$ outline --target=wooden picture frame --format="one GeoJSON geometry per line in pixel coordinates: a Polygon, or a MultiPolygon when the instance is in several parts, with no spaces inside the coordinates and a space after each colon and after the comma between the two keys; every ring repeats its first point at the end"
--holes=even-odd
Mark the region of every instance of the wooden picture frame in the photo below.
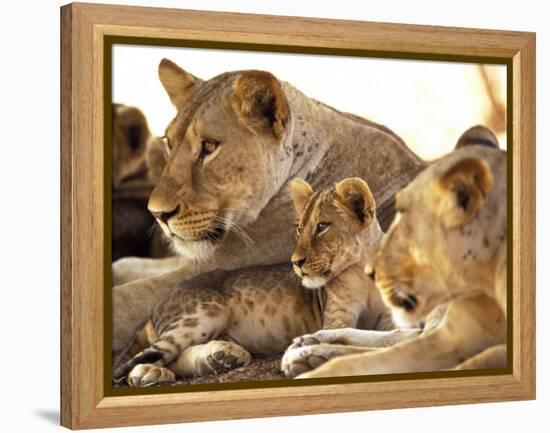
{"type": "Polygon", "coordinates": [[[255,15],[76,3],[61,7],[61,197],[61,424],[72,429],[351,411],[421,406],[535,399],[535,37],[532,33],[255,15]],[[162,42],[182,40],[201,45],[205,43],[248,44],[250,49],[277,45],[283,51],[313,52],[346,50],[361,55],[419,59],[492,60],[508,65],[509,113],[508,136],[514,147],[509,145],[512,198],[509,202],[509,217],[512,221],[511,249],[512,287],[509,292],[511,367],[503,374],[436,374],[422,378],[412,375],[358,382],[345,380],[293,386],[287,381],[277,386],[156,394],[108,395],[109,382],[106,378],[106,336],[105,277],[109,272],[104,253],[108,221],[104,205],[109,192],[103,181],[106,171],[104,143],[111,132],[105,127],[104,70],[110,60],[108,46],[117,37],[146,38],[162,42]]]}

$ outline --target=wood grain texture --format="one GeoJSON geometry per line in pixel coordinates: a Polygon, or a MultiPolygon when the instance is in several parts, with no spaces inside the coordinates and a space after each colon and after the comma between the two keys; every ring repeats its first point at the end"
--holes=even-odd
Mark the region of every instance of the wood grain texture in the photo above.
{"type": "Polygon", "coordinates": [[[61,298],[61,375],[61,421],[64,426],[71,427],[72,419],[67,415],[73,413],[73,399],[77,397],[73,390],[73,384],[72,363],[73,359],[72,338],[72,212],[72,123],[71,115],[72,111],[72,10],[64,7],[61,11],[61,28],[62,32],[61,45],[61,81],[60,85],[61,93],[61,177],[61,240],[61,298]]]}
{"type": "Polygon", "coordinates": [[[513,159],[513,244],[514,254],[513,258],[514,346],[514,375],[533,399],[535,396],[535,316],[536,312],[535,303],[536,276],[535,272],[536,214],[536,186],[535,179],[536,173],[535,120],[536,116],[535,109],[535,38],[533,34],[513,59],[513,159]]]}
{"type": "Polygon", "coordinates": [[[62,40],[61,89],[62,106],[61,121],[61,309],[62,313],[61,332],[61,423],[69,428],[84,428],[285,415],[528,399],[535,397],[535,53],[535,36],[529,33],[315,19],[86,4],[71,4],[61,9],[62,40]],[[293,46],[358,49],[392,53],[396,55],[411,54],[481,56],[513,61],[513,270],[513,375],[406,380],[338,385],[324,385],[113,397],[105,397],[103,355],[103,239],[104,233],[103,202],[104,198],[103,133],[103,42],[106,35],[272,44],[293,46]]]}

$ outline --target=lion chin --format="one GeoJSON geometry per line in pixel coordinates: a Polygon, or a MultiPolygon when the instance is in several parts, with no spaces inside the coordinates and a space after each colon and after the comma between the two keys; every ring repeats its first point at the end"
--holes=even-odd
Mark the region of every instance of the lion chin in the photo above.
{"type": "Polygon", "coordinates": [[[214,242],[210,240],[198,240],[194,241],[190,240],[183,240],[176,237],[173,241],[173,248],[178,254],[196,262],[204,262],[211,258],[216,248],[216,246],[214,242]]]}
{"type": "Polygon", "coordinates": [[[327,279],[326,277],[318,276],[304,276],[302,279],[302,285],[307,288],[310,289],[317,289],[322,287],[327,283],[327,279]]]}

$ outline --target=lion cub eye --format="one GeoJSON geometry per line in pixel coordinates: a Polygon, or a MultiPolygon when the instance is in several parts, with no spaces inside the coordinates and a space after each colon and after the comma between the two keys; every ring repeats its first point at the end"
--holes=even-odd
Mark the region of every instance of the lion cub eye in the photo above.
{"type": "Polygon", "coordinates": [[[321,222],[317,224],[316,231],[317,235],[321,235],[329,229],[330,223],[326,222],[321,222]]]}
{"type": "Polygon", "coordinates": [[[301,230],[302,232],[303,226],[301,225],[296,225],[296,236],[300,237],[299,236],[301,235],[301,230]]]}
{"type": "Polygon", "coordinates": [[[216,151],[220,144],[218,141],[210,139],[203,139],[201,142],[201,150],[199,156],[200,159],[203,159],[209,155],[216,151]]]}

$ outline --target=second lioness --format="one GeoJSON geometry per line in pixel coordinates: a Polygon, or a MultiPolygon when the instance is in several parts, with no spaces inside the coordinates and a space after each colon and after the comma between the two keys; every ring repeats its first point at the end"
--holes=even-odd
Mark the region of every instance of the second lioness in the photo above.
{"type": "MultiPolygon", "coordinates": [[[[323,328],[348,327],[360,326],[365,329],[391,329],[394,325],[373,284],[362,270],[364,259],[380,240],[382,233],[375,216],[375,202],[365,182],[356,178],[342,181],[331,190],[314,193],[306,182],[297,179],[292,185],[292,196],[299,217],[297,243],[292,259],[295,272],[302,278],[302,284],[286,265],[252,268],[240,271],[211,273],[195,279],[176,290],[163,302],[158,305],[144,331],[150,345],[115,372],[115,377],[127,376],[128,383],[133,386],[143,386],[174,381],[176,376],[198,375],[218,370],[248,364],[251,353],[278,353],[285,349],[294,337],[323,328]],[[232,341],[219,341],[214,339],[224,334],[232,341]]],[[[341,353],[333,353],[330,357],[351,352],[346,346],[340,346],[341,353]]],[[[411,337],[405,331],[402,338],[411,337]]]]}

